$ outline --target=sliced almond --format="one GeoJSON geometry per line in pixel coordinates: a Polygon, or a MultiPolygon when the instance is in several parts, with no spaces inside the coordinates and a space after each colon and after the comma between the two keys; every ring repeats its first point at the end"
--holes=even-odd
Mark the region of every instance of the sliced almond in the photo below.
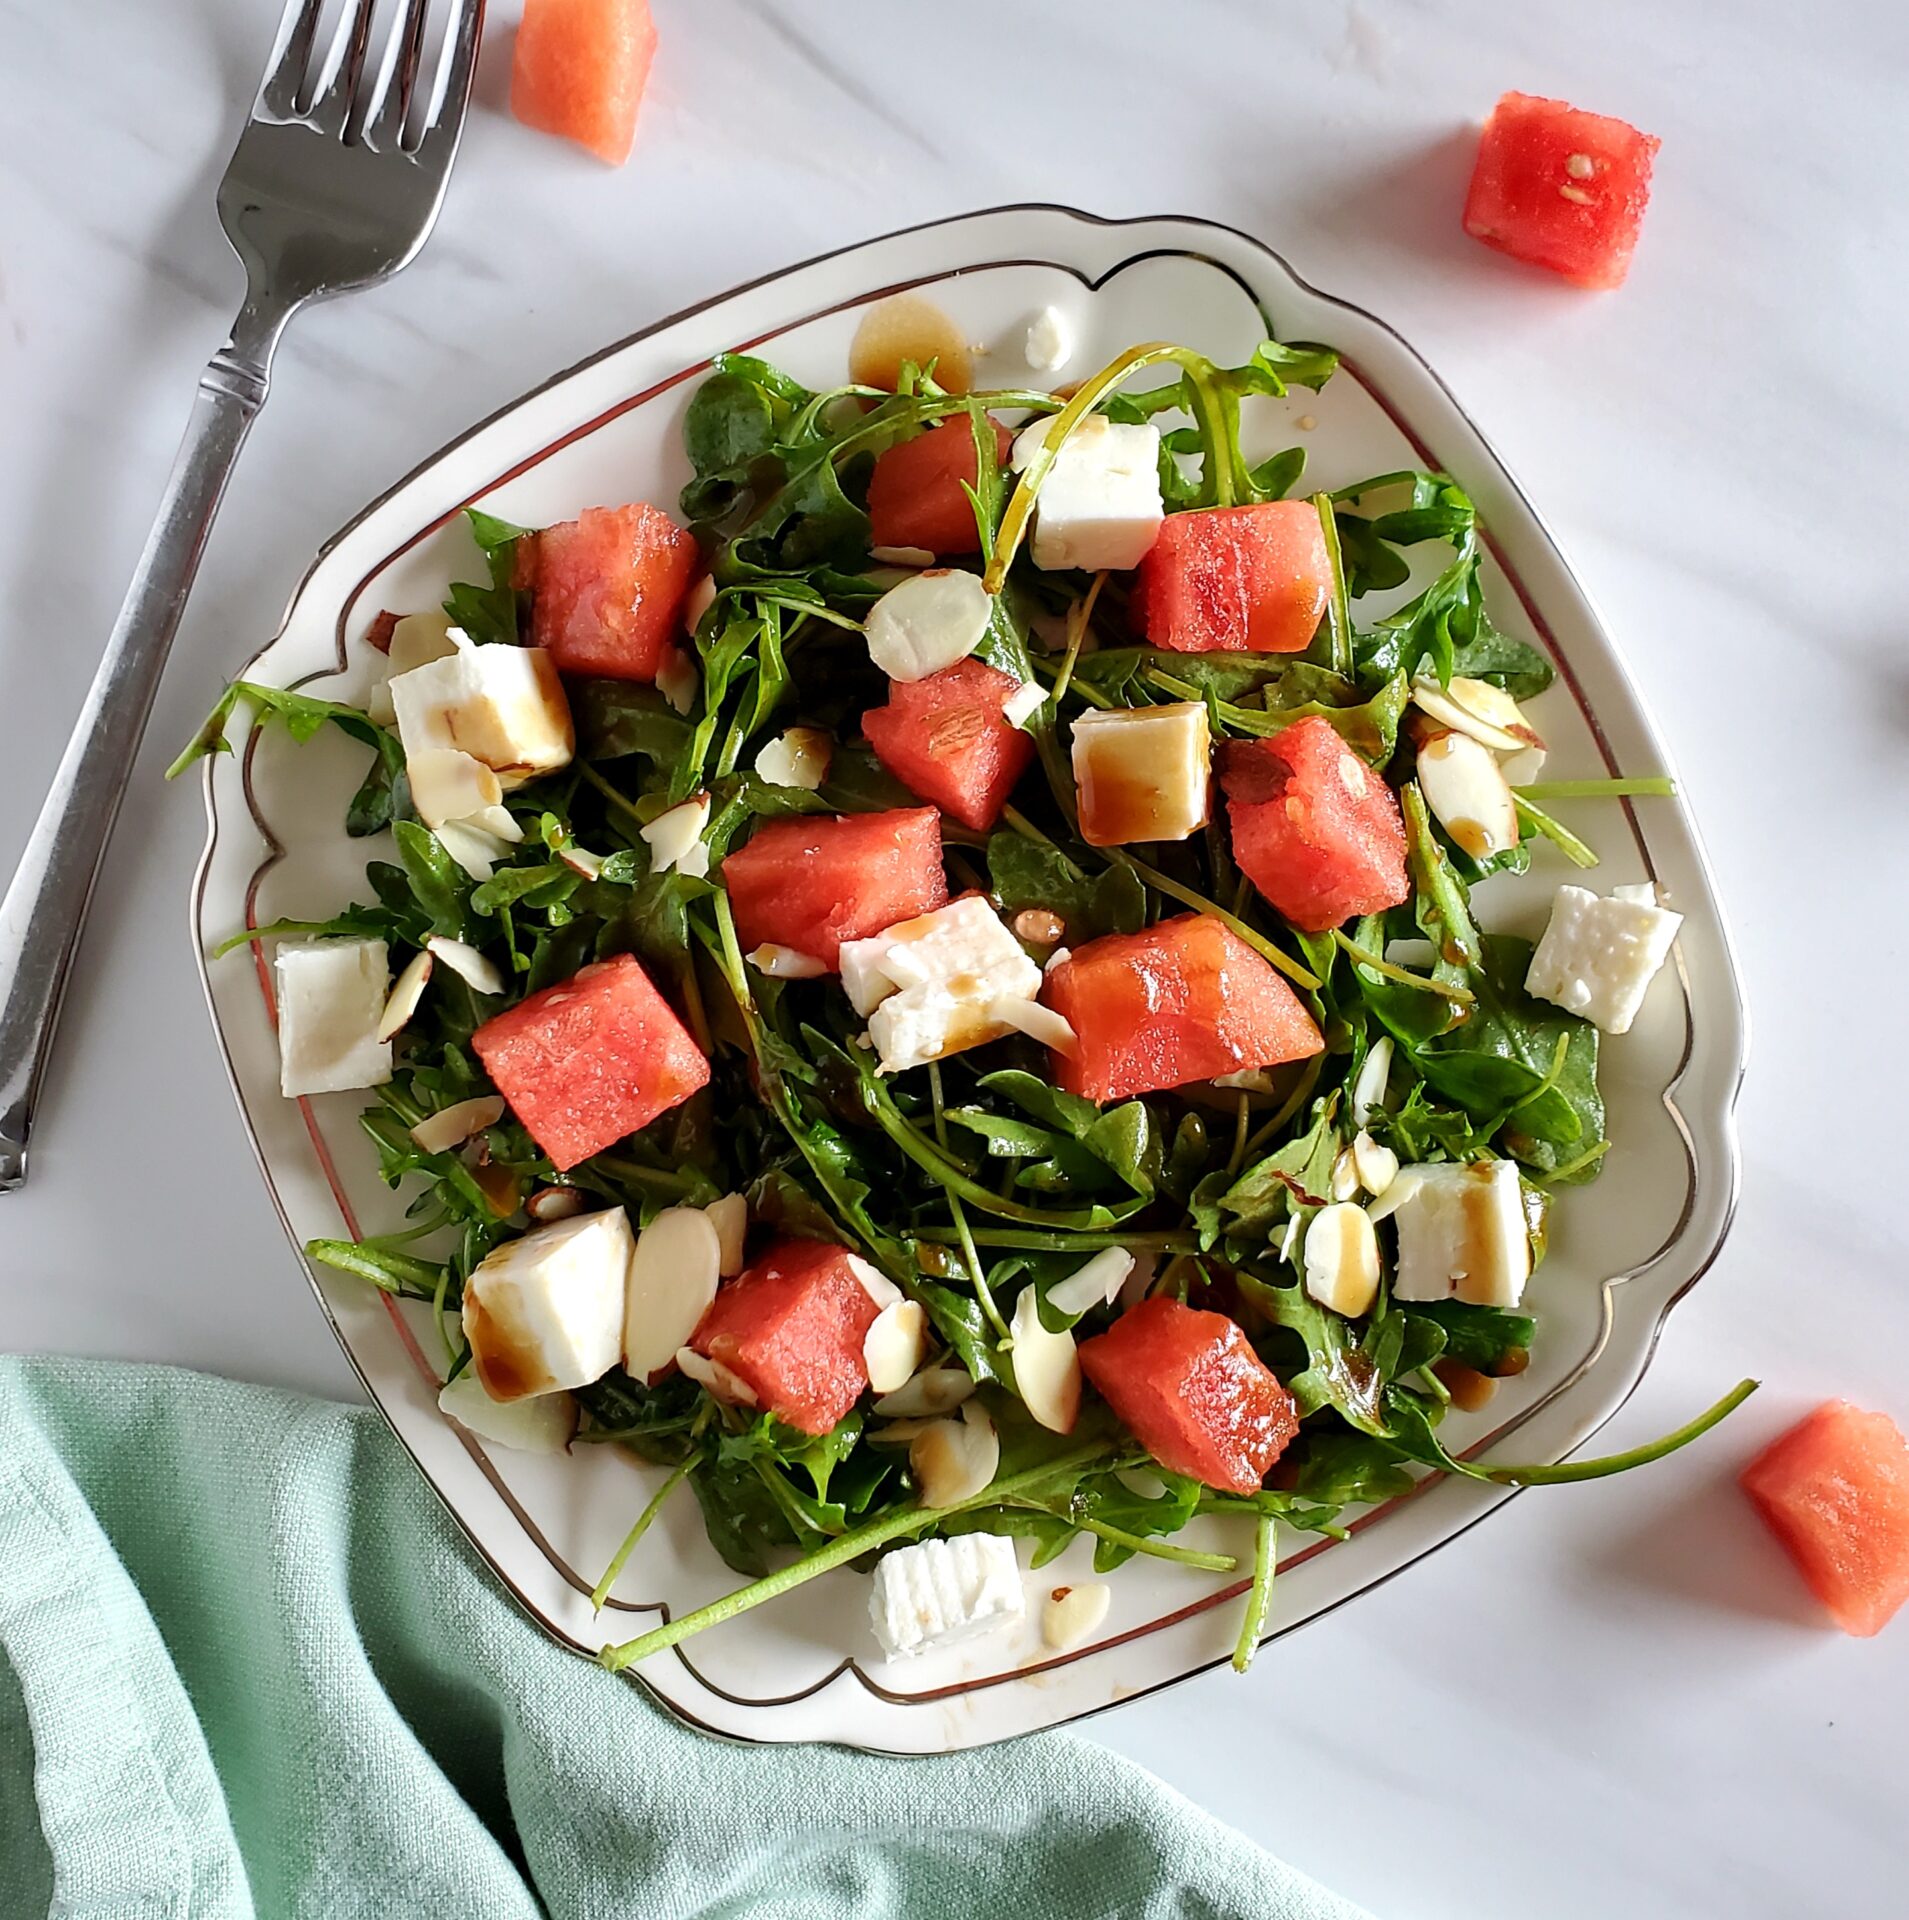
{"type": "Polygon", "coordinates": [[[1051,1332],[1040,1321],[1037,1289],[1031,1284],[1022,1288],[1010,1326],[1014,1379],[1021,1398],[1039,1424],[1062,1435],[1072,1431],[1079,1414],[1083,1376],[1072,1331],[1051,1332]]]}
{"type": "Polygon", "coordinates": [[[720,1268],[720,1242],[717,1229],[703,1209],[675,1206],[661,1212],[639,1233],[630,1267],[623,1327],[623,1364],[633,1377],[646,1381],[662,1371],[685,1347],[716,1295],[720,1268]]]}
{"type": "Polygon", "coordinates": [[[433,831],[436,837],[458,866],[472,879],[480,883],[491,878],[497,862],[508,854],[509,843],[495,834],[466,821],[448,820],[433,831]]]}
{"type": "Polygon", "coordinates": [[[1210,1084],[1224,1090],[1268,1095],[1275,1091],[1276,1084],[1269,1070],[1260,1068],[1237,1071],[1215,1076],[1210,1084]]]}
{"type": "Polygon", "coordinates": [[[871,1390],[885,1394],[903,1387],[921,1361],[926,1337],[926,1315],[919,1303],[900,1299],[880,1311],[864,1337],[863,1358],[871,1390]]]}
{"type": "Polygon", "coordinates": [[[868,610],[863,628],[871,660],[892,679],[910,683],[955,665],[972,654],[988,630],[994,603],[978,575],[958,570],[937,568],[914,575],[892,588],[868,610]]]}
{"type": "Polygon", "coordinates": [[[951,1412],[973,1396],[977,1384],[965,1370],[952,1367],[936,1367],[919,1373],[899,1388],[886,1394],[875,1403],[874,1411],[879,1415],[906,1418],[943,1415],[951,1412]]]}
{"type": "Polygon", "coordinates": [[[427,948],[416,954],[400,973],[387,999],[376,1030],[378,1041],[389,1041],[406,1025],[416,1012],[433,969],[433,957],[427,948]]]}
{"type": "Polygon", "coordinates": [[[1402,1168],[1388,1184],[1383,1195],[1374,1199],[1365,1209],[1368,1219],[1376,1223],[1388,1218],[1410,1200],[1423,1181],[1423,1175],[1408,1168],[1402,1168]]]}
{"type": "Polygon", "coordinates": [[[406,769],[414,808],[427,826],[435,830],[448,821],[477,819],[477,824],[508,838],[486,812],[501,805],[503,787],[495,771],[476,757],[456,749],[430,748],[413,752],[407,756],[406,769]]]}
{"type": "Polygon", "coordinates": [[[910,545],[878,545],[870,547],[870,558],[880,564],[889,566],[918,569],[932,567],[937,556],[928,549],[910,545]]]}
{"type": "Polygon", "coordinates": [[[1381,1034],[1369,1047],[1353,1087],[1351,1098],[1351,1117],[1354,1124],[1363,1127],[1373,1115],[1383,1110],[1394,1051],[1394,1041],[1390,1035],[1381,1034]]]}
{"type": "Polygon", "coordinates": [[[1043,971],[1050,973],[1071,958],[1071,949],[1065,946],[1059,946],[1051,953],[1043,964],[1043,971]]]}
{"type": "Polygon", "coordinates": [[[910,1444],[909,1461],[918,1486],[921,1507],[932,1509],[951,1507],[973,1499],[988,1489],[999,1467],[1000,1444],[992,1419],[972,1400],[961,1407],[959,1417],[934,1420],[926,1425],[910,1444]]]}
{"type": "Polygon", "coordinates": [[[1048,1646],[1058,1651],[1067,1649],[1087,1639],[1100,1627],[1110,1609],[1111,1589],[1106,1583],[1088,1582],[1080,1585],[1056,1587],[1051,1591],[1043,1605],[1042,1632],[1048,1646]]]}
{"type": "Polygon", "coordinates": [[[493,1400],[485,1390],[474,1368],[469,1367],[441,1389],[438,1399],[440,1410],[474,1435],[513,1450],[541,1454],[565,1452],[578,1427],[577,1401],[567,1390],[535,1395],[505,1403],[493,1400]]]}
{"type": "Polygon", "coordinates": [[[1412,688],[1412,702],[1432,718],[1499,753],[1515,753],[1528,748],[1542,749],[1545,743],[1510,695],[1487,681],[1456,675],[1446,687],[1429,677],[1416,680],[1412,688]]]}
{"type": "Polygon", "coordinates": [[[699,686],[699,673],[695,660],[684,648],[672,647],[666,653],[656,672],[654,683],[675,712],[686,715],[694,708],[699,686]]]}
{"type": "Polygon", "coordinates": [[[878,1310],[885,1310],[903,1299],[901,1291],[871,1263],[861,1256],[850,1253],[847,1258],[850,1269],[878,1310]]]}
{"type": "Polygon", "coordinates": [[[1058,1313],[1077,1316],[1112,1301],[1134,1268],[1135,1262],[1132,1252],[1117,1247],[1102,1249],[1074,1273],[1051,1287],[1048,1294],[1049,1303],[1058,1313]]]}
{"type": "Polygon", "coordinates": [[[754,1407],[760,1403],[752,1387],[723,1363],[706,1358],[685,1345],[673,1357],[680,1370],[726,1404],[754,1407]]]}
{"type": "Polygon", "coordinates": [[[1361,1131],[1355,1138],[1350,1151],[1360,1185],[1369,1193],[1376,1197],[1384,1193],[1398,1174],[1400,1164],[1396,1153],[1374,1140],[1369,1133],[1361,1131]]]}
{"type": "Polygon", "coordinates": [[[742,1270],[748,1222],[747,1202],[741,1193],[731,1193],[706,1206],[703,1210],[716,1230],[719,1244],[719,1274],[725,1278],[733,1277],[742,1270]]]}
{"type": "Polygon", "coordinates": [[[682,618],[686,630],[693,634],[700,625],[703,616],[716,601],[718,590],[712,576],[704,575],[691,586],[686,595],[682,607],[682,618]]]}
{"type": "Polygon", "coordinates": [[[541,1225],[572,1217],[585,1211],[588,1204],[587,1196],[575,1188],[551,1186],[540,1189],[525,1202],[525,1212],[541,1225]]]}
{"type": "Polygon", "coordinates": [[[818,789],[826,779],[833,753],[833,740],[827,732],[814,727],[792,727],[764,746],[756,756],[754,768],[758,776],[773,785],[812,791],[818,789]]]}
{"type": "Polygon", "coordinates": [[[1036,682],[1029,681],[1021,684],[1002,702],[1003,717],[1016,729],[1025,729],[1027,722],[1044,706],[1046,699],[1045,689],[1036,682]]]}
{"type": "Polygon", "coordinates": [[[641,837],[650,848],[653,872],[679,871],[696,878],[708,875],[709,852],[701,837],[708,823],[711,804],[709,794],[700,794],[666,811],[640,830],[641,837]]]}
{"type": "Polygon", "coordinates": [[[1030,998],[1015,996],[1003,996],[989,1003],[988,1018],[995,1025],[1008,1027],[1058,1052],[1070,1054],[1078,1050],[1078,1037],[1072,1025],[1058,1012],[1030,998]]]}
{"type": "Polygon", "coordinates": [[[502,995],[507,984],[499,968],[474,946],[457,939],[433,935],[426,942],[427,951],[477,991],[487,995],[502,995]]]}
{"type": "Polygon", "coordinates": [[[1323,1207],[1307,1227],[1304,1252],[1305,1283],[1308,1294],[1325,1307],[1352,1318],[1371,1310],[1380,1279],[1378,1244],[1372,1223],[1365,1210],[1348,1202],[1323,1207]]]}
{"type": "Polygon", "coordinates": [[[826,975],[830,969],[818,958],[783,945],[765,943],[751,950],[745,957],[750,965],[769,977],[788,980],[817,978],[826,975]]]}
{"type": "Polygon", "coordinates": [[[411,1137],[422,1152],[436,1153],[453,1150],[501,1120],[506,1104],[501,1096],[480,1096],[457,1103],[432,1113],[411,1129],[411,1137]]]}
{"type": "Polygon", "coordinates": [[[1358,1192],[1359,1182],[1350,1149],[1342,1149],[1334,1159],[1329,1182],[1331,1199],[1336,1202],[1349,1201],[1358,1192]]]}
{"type": "Polygon", "coordinates": [[[585,879],[594,881],[600,877],[605,861],[604,857],[572,844],[567,844],[557,849],[557,858],[565,866],[585,879]]]}
{"type": "Polygon", "coordinates": [[[1416,775],[1427,805],[1454,842],[1475,859],[1482,860],[1517,846],[1520,835],[1515,802],[1496,758],[1488,748],[1465,734],[1450,731],[1419,747],[1416,775]]]}

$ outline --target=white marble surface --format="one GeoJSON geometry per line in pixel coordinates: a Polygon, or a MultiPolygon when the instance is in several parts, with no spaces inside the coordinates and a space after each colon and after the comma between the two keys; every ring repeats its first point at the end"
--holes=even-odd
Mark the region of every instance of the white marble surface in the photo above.
{"type": "MultiPolygon", "coordinates": [[[[1883,0],[1790,6],[1481,0],[1272,5],[981,0],[944,12],[872,0],[656,0],[664,41],[632,165],[615,175],[503,117],[504,0],[446,215],[422,259],[394,284],[300,318],[206,561],[102,888],[40,1124],[31,1188],[0,1202],[4,1345],[163,1359],[342,1395],[353,1390],[258,1186],[203,1016],[183,914],[202,824],[197,792],[157,778],[224,675],[270,631],[311,551],[344,518],[455,431],[601,343],[742,279],[893,226],[1014,198],[1214,216],[1264,235],[1308,277],[1391,318],[1442,371],[1554,523],[1677,747],[1732,913],[1758,1037],[1745,1099],[1745,1203],[1727,1256],[1674,1318],[1651,1376],[1605,1436],[1621,1445],[1678,1422],[1745,1371],[1769,1384],[1723,1435],[1645,1476],[1527,1495],[1442,1555],[1277,1649],[1243,1685],[1219,1675],[1092,1723],[1091,1732],[1384,1916],[1775,1916],[1899,1910],[1909,1621],[1869,1644],[1824,1632],[1730,1482],[1753,1445],[1831,1391],[1909,1416],[1909,1300],[1889,1143],[1905,1054],[1895,975],[1909,939],[1900,833],[1909,797],[1909,667],[1901,554],[1909,511],[1903,305],[1909,281],[1909,150],[1900,139],[1909,21],[1883,0]],[[1588,297],[1498,260],[1458,232],[1469,120],[1512,85],[1623,114],[1664,136],[1656,197],[1630,286],[1588,297]]],[[[145,531],[198,365],[218,342],[238,289],[210,196],[271,36],[272,0],[0,0],[0,871],[15,858],[145,531]]]]}

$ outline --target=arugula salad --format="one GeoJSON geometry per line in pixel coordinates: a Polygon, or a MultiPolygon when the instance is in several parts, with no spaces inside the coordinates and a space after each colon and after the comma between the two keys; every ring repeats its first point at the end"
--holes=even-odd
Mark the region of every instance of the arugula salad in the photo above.
{"type": "MultiPolygon", "coordinates": [[[[1138,1554],[1242,1578],[1241,1669],[1262,1636],[1281,1529],[1335,1536],[1348,1510],[1405,1495],[1425,1470],[1519,1484],[1588,1478],[1660,1457],[1715,1423],[1750,1389],[1635,1453],[1553,1467],[1478,1464],[1440,1439],[1450,1407],[1478,1408],[1542,1339],[1543,1257],[1552,1208],[1581,1204],[1608,1148],[1599,1048],[1630,1027],[1679,924],[1648,889],[1590,890],[1574,801],[1670,792],[1659,777],[1546,785],[1528,703],[1552,678],[1548,661],[1489,617],[1474,504],[1445,474],[1394,471],[1330,493],[1306,491],[1302,448],[1249,459],[1242,413],[1334,375],[1331,351],[1267,339],[1238,367],[1173,344],[1138,345],[1073,387],[963,392],[905,361],[891,383],[811,391],[761,358],[722,355],[687,405],[681,502],[606,506],[539,530],[469,512],[483,567],[434,613],[382,614],[366,636],[389,670],[364,709],[236,682],[178,765],[219,749],[238,702],[302,737],[336,726],[371,752],[345,828],[374,841],[359,904],[234,935],[271,944],[286,1094],[371,1090],[362,1119],[387,1182],[411,1196],[404,1232],[309,1245],[310,1256],[431,1309],[450,1417],[505,1446],[617,1445],[670,1470],[597,1589],[598,1606],[665,1501],[692,1497],[738,1589],[602,1655],[621,1668],[848,1562],[870,1568],[874,1629],[892,1657],[1020,1618],[1024,1579],[1084,1534],[1104,1575],[1138,1554]],[[1481,926],[1470,896],[1487,874],[1527,874],[1557,896],[1540,944],[1481,926]],[[1237,1552],[1184,1543],[1190,1521],[1238,1515],[1237,1552]]],[[[1080,1584],[1047,1602],[1050,1645],[1090,1635],[1107,1597],[1080,1584]]]]}

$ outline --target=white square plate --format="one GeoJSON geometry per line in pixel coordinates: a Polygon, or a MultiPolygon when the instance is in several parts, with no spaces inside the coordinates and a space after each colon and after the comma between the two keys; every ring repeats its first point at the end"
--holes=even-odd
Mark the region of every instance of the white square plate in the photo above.
{"type": "MultiPolygon", "coordinates": [[[[1236,365],[1265,333],[1331,344],[1344,364],[1325,392],[1256,403],[1249,454],[1304,441],[1313,488],[1410,465],[1445,469],[1476,499],[1491,536],[1485,586],[1495,622],[1545,649],[1560,671],[1534,713],[1552,748],[1548,779],[1667,772],[1671,765],[1594,610],[1523,493],[1435,375],[1389,327],[1307,286],[1274,254],[1242,233],[1182,218],[1107,223],[1061,208],[1021,206],[900,233],[784,272],[615,345],[470,431],[369,507],[322,551],[247,677],[355,701],[366,693],[371,657],[360,636],[378,610],[429,607],[477,564],[460,513],[470,503],[531,526],[636,497],[671,505],[687,474],[678,431],[688,397],[718,350],[752,348],[817,388],[839,382],[861,311],[889,292],[923,288],[980,344],[975,385],[1022,384],[1027,320],[1054,303],[1076,329],[1075,377],[1139,340],[1174,339],[1236,365]]],[[[1541,1327],[1531,1366],[1481,1415],[1453,1419],[1451,1445],[1550,1461],[1583,1443],[1637,1385],[1667,1311],[1717,1255],[1738,1184],[1732,1112],[1747,1036],[1728,940],[1691,817],[1682,801],[1585,802],[1570,819],[1603,857],[1597,884],[1653,879],[1686,919],[1677,951],[1633,1032],[1604,1051],[1611,1149],[1596,1185],[1563,1194],[1531,1303],[1541,1327]]],[[[894,1752],[942,1752],[1068,1721],[1216,1665],[1231,1651],[1240,1581],[1137,1558],[1113,1576],[1114,1606],[1094,1642],[1057,1657],[1038,1642],[1038,1606],[1021,1641],[999,1638],[905,1665],[881,1664],[866,1624],[866,1579],[846,1569],[645,1663],[638,1677],[677,1714],[712,1731],[752,1740],[824,1740],[894,1752]]],[[[610,1447],[549,1459],[483,1448],[439,1416],[434,1373],[412,1312],[342,1274],[315,1266],[309,1276],[331,1325],[373,1398],[480,1551],[536,1621],[584,1655],[737,1584],[705,1539],[694,1500],[672,1501],[596,1618],[586,1596],[658,1474],[610,1447]]],[[[362,892],[367,845],[343,836],[343,803],[362,771],[363,750],[329,733],[300,748],[274,729],[207,763],[209,836],[191,902],[201,953],[241,926],[326,914],[362,892]]],[[[207,996],[263,1172],[292,1241],[390,1229],[400,1212],[355,1121],[363,1097],[280,1098],[268,968],[252,948],[203,965],[207,996]]],[[[1268,1632],[1275,1639],[1405,1568],[1510,1497],[1510,1489],[1433,1479],[1410,1497],[1362,1514],[1344,1543],[1287,1541],[1268,1632]]],[[[1480,896],[1486,924],[1535,935],[1550,889],[1537,878],[1480,896]]],[[[1078,1542],[1037,1584],[1088,1578],[1088,1550],[1078,1542]]],[[[1533,875],[1569,876],[1549,848],[1539,849],[1533,875]]],[[[1214,1545],[1239,1546],[1227,1520],[1203,1521],[1214,1545]]],[[[1277,1646],[1246,1684],[1269,1685],[1277,1646]]]]}

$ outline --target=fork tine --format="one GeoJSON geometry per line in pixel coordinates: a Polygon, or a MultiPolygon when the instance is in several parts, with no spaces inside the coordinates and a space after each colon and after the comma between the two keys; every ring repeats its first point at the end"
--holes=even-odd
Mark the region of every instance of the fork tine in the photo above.
{"type": "Polygon", "coordinates": [[[258,103],[275,116],[287,119],[295,114],[297,97],[304,84],[316,28],[324,0],[288,0],[281,23],[282,40],[277,55],[262,81],[258,103]]]}
{"type": "Polygon", "coordinates": [[[399,147],[413,98],[423,45],[425,24],[430,0],[407,0],[406,12],[393,37],[397,44],[396,58],[380,95],[367,115],[362,137],[366,144],[378,150],[399,147]]]}
{"type": "Polygon", "coordinates": [[[334,41],[334,46],[342,42],[344,46],[331,80],[314,99],[304,118],[321,131],[339,137],[344,133],[361,80],[375,0],[356,0],[355,10],[334,41]]]}
{"type": "Polygon", "coordinates": [[[421,155],[441,156],[446,166],[454,153],[469,98],[484,17],[484,0],[456,0],[458,15],[451,28],[445,72],[437,107],[417,146],[421,155]]]}

